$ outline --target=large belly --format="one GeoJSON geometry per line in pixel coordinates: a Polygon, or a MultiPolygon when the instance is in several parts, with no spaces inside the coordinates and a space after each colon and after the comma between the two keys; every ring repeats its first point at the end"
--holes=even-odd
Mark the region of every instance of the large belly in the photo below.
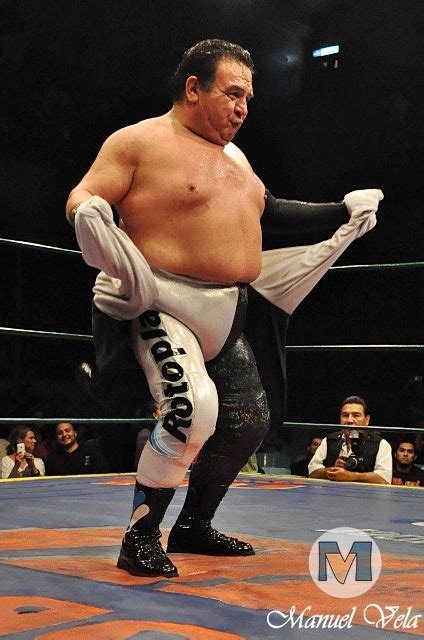
{"type": "Polygon", "coordinates": [[[165,215],[157,213],[155,217],[145,216],[137,216],[126,221],[126,231],[134,243],[141,251],[151,266],[170,272],[212,282],[232,283],[237,282],[251,282],[257,278],[261,269],[261,234],[259,216],[256,212],[239,213],[235,216],[226,215],[221,211],[215,213],[209,210],[205,215],[191,215],[181,212],[165,215]]]}
{"type": "Polygon", "coordinates": [[[119,207],[128,234],[152,266],[170,272],[213,282],[231,283],[238,282],[250,282],[257,278],[261,269],[261,237],[260,218],[263,207],[263,185],[249,168],[244,167],[216,150],[214,145],[213,150],[202,148],[203,154],[194,157],[189,155],[190,147],[179,165],[169,164],[169,156],[163,157],[163,163],[168,162],[165,182],[163,178],[163,171],[149,171],[144,167],[137,176],[129,193],[119,207]]]}

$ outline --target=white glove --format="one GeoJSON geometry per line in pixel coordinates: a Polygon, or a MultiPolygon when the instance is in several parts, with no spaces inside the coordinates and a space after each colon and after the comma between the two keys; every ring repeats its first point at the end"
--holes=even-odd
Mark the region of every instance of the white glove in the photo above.
{"type": "Polygon", "coordinates": [[[384,197],[383,192],[379,189],[366,189],[362,190],[356,190],[349,193],[344,196],[344,202],[349,214],[353,218],[357,218],[365,213],[376,212],[380,202],[384,197]]]}

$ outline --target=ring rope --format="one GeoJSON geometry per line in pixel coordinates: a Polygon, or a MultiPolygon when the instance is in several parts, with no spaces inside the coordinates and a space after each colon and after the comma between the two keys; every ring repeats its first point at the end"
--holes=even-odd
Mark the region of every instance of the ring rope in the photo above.
{"type": "Polygon", "coordinates": [[[9,418],[0,417],[0,424],[7,424],[11,423],[16,424],[51,424],[64,423],[87,424],[105,423],[106,424],[115,424],[119,423],[126,424],[153,423],[157,421],[152,418],[73,418],[65,417],[51,418],[33,417],[15,418],[17,417],[9,418]]]}
{"type": "MultiPolygon", "coordinates": [[[[424,267],[424,261],[418,261],[416,262],[394,263],[379,263],[369,264],[347,265],[342,265],[330,267],[329,271],[342,270],[349,270],[353,271],[368,270],[415,268],[420,268],[424,267]]],[[[0,238],[0,244],[12,246],[17,246],[22,248],[26,248],[66,254],[81,255],[81,251],[46,245],[36,243],[5,238],[0,238]]]]}
{"type": "Polygon", "coordinates": [[[415,268],[420,268],[424,267],[424,262],[418,261],[416,262],[394,263],[378,263],[368,264],[346,265],[342,265],[330,267],[329,271],[342,270],[360,271],[363,270],[387,270],[392,269],[415,268]]]}
{"type": "MultiPolygon", "coordinates": [[[[329,423],[319,423],[297,422],[289,422],[284,421],[283,426],[285,427],[307,429],[330,429],[336,431],[340,431],[342,427],[350,428],[354,428],[354,425],[342,425],[339,423],[335,424],[329,423]]],[[[420,433],[424,431],[424,427],[394,426],[385,426],[371,425],[365,426],[360,425],[360,430],[379,431],[396,431],[420,433]]]]}
{"type": "MultiPolygon", "coordinates": [[[[5,418],[0,417],[0,424],[24,424],[28,425],[37,424],[56,424],[60,423],[83,424],[135,424],[146,423],[153,424],[157,421],[153,418],[75,418],[71,417],[43,418],[39,417],[5,418]]],[[[283,421],[284,427],[307,429],[321,429],[339,431],[343,425],[331,423],[293,422],[283,421]]],[[[373,425],[365,426],[360,426],[361,430],[380,431],[385,432],[389,431],[398,432],[419,433],[424,432],[424,427],[394,426],[381,426],[373,425]]]]}
{"type": "MultiPolygon", "coordinates": [[[[286,345],[287,351],[302,351],[306,352],[311,351],[351,351],[355,350],[362,351],[418,351],[424,349],[424,344],[383,344],[355,345],[350,344],[346,345],[286,345]]],[[[0,334],[43,338],[64,339],[87,341],[93,341],[93,336],[88,334],[80,334],[21,329],[8,327],[0,327],[0,334]]]]}
{"type": "Polygon", "coordinates": [[[0,244],[12,246],[18,246],[18,247],[34,249],[49,252],[61,253],[66,254],[81,255],[81,251],[52,246],[29,242],[4,238],[0,238],[0,244]]]}
{"type": "Polygon", "coordinates": [[[355,350],[362,351],[418,351],[424,348],[424,344],[392,344],[394,345],[386,344],[353,345],[352,344],[346,345],[336,345],[287,345],[286,348],[289,351],[306,351],[304,352],[313,351],[351,351],[355,350]]]}
{"type": "Polygon", "coordinates": [[[21,329],[17,328],[5,327],[0,327],[0,334],[31,337],[46,338],[64,339],[86,341],[93,341],[93,336],[88,334],[79,334],[60,332],[54,332],[46,331],[21,329]]]}

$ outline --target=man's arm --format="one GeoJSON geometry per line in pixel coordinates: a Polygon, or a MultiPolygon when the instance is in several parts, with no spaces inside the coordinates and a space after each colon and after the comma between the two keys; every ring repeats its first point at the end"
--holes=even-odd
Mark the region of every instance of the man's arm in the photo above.
{"type": "Polygon", "coordinates": [[[391,484],[392,478],[392,472],[393,462],[391,445],[385,439],[381,439],[374,468],[373,475],[379,476],[380,481],[372,480],[369,482],[375,482],[383,484],[391,484]]]}
{"type": "Polygon", "coordinates": [[[327,456],[327,442],[325,437],[317,449],[308,466],[308,473],[310,478],[323,479],[328,479],[327,474],[327,469],[323,463],[327,456]]]}
{"type": "Polygon", "coordinates": [[[133,127],[127,127],[116,132],[107,139],[101,148],[98,155],[90,169],[80,182],[70,193],[66,206],[66,215],[68,222],[74,226],[74,218],[79,205],[94,195],[98,195],[112,205],[122,200],[130,189],[136,165],[135,140],[133,133],[133,127]]]}
{"type": "Polygon", "coordinates": [[[330,235],[343,224],[349,221],[349,214],[344,202],[318,203],[312,203],[276,198],[266,189],[265,196],[265,206],[261,221],[262,230],[266,241],[282,238],[286,241],[294,236],[298,242],[303,239],[305,243],[318,241],[317,234],[325,234],[319,239],[324,239],[330,235]]]}
{"type": "Polygon", "coordinates": [[[330,467],[326,470],[328,479],[333,481],[348,482],[357,482],[379,484],[391,484],[376,472],[359,472],[351,471],[338,467],[330,467]]]}
{"type": "Polygon", "coordinates": [[[333,466],[326,469],[326,475],[320,477],[325,477],[331,481],[350,482],[357,482],[377,484],[391,484],[392,474],[392,456],[390,444],[384,439],[380,442],[373,471],[365,472],[361,472],[351,471],[345,468],[346,464],[344,460],[338,459],[333,466]]]}
{"type": "Polygon", "coordinates": [[[309,472],[309,478],[322,479],[330,479],[328,476],[327,472],[327,468],[323,466],[311,472],[309,472]]]}

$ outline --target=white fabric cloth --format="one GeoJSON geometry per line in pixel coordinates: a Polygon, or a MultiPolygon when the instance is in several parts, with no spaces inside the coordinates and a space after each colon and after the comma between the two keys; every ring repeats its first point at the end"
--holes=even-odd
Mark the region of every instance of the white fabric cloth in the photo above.
{"type": "Polygon", "coordinates": [[[270,250],[262,252],[262,270],[260,276],[250,285],[269,301],[290,315],[308,294],[322,277],[354,240],[362,236],[376,225],[376,213],[379,201],[384,197],[379,189],[368,189],[349,193],[345,196],[344,201],[350,215],[350,220],[339,228],[330,239],[313,245],[298,247],[293,247],[270,250]]]}
{"type": "MultiPolygon", "coordinates": [[[[392,478],[392,450],[390,445],[386,440],[382,439],[380,442],[373,471],[382,477],[389,484],[391,484],[392,478]]],[[[315,453],[308,466],[308,471],[309,475],[317,469],[325,468],[323,462],[327,456],[327,438],[324,438],[315,453]]],[[[344,439],[341,450],[340,455],[347,457],[353,452],[347,449],[346,442],[344,439]]]]}
{"type": "Polygon", "coordinates": [[[9,445],[9,441],[5,439],[1,438],[0,439],[0,460],[5,456],[7,455],[7,446],[9,445]]]}
{"type": "MultiPolygon", "coordinates": [[[[97,277],[94,289],[94,302],[101,311],[118,320],[134,319],[152,306],[159,296],[158,286],[150,267],[142,254],[126,234],[114,224],[111,206],[99,196],[93,196],[79,206],[75,219],[76,236],[86,263],[103,271],[97,277]]],[[[376,220],[375,212],[383,195],[379,189],[367,189],[352,192],[344,197],[344,201],[351,216],[349,222],[342,225],[330,239],[313,245],[270,250],[262,252],[262,270],[260,275],[251,286],[267,299],[290,315],[350,244],[375,226],[376,220]]]]}
{"type": "MultiPolygon", "coordinates": [[[[8,455],[2,458],[2,479],[8,478],[14,467],[15,461],[8,455]]],[[[45,475],[45,466],[43,460],[39,458],[34,458],[34,464],[40,473],[40,475],[45,475]]],[[[26,470],[27,465],[22,469],[20,473],[26,470]]],[[[21,478],[21,475],[16,476],[21,478]]]]}
{"type": "Polygon", "coordinates": [[[93,196],[79,206],[75,218],[75,228],[77,240],[86,263],[101,270],[97,277],[94,289],[94,302],[99,309],[113,318],[123,320],[133,319],[149,308],[158,296],[158,290],[149,266],[144,257],[125,232],[115,225],[110,205],[99,196],[93,196]]]}

